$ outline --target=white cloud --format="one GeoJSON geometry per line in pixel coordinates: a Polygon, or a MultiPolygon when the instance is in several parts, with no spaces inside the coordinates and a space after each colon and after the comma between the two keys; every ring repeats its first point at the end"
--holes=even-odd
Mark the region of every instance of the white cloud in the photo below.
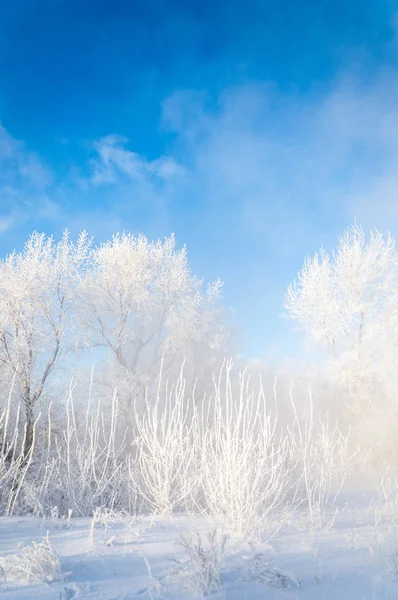
{"type": "Polygon", "coordinates": [[[109,135],[91,144],[92,156],[88,163],[71,167],[68,175],[61,180],[45,165],[38,155],[26,148],[24,143],[15,139],[4,127],[0,126],[0,234],[21,226],[26,231],[34,228],[53,227],[56,231],[66,226],[72,229],[90,227],[99,235],[111,235],[116,227],[121,228],[126,227],[126,214],[132,219],[135,212],[144,206],[149,213],[153,211],[152,223],[167,221],[167,200],[176,183],[184,174],[183,170],[172,157],[163,156],[150,160],[128,149],[126,139],[115,135],[109,135]]]}
{"type": "Polygon", "coordinates": [[[148,183],[154,178],[161,180],[167,180],[181,173],[182,171],[178,164],[171,158],[166,156],[150,161],[146,159],[139,154],[130,150],[125,147],[128,142],[126,138],[115,135],[108,135],[95,142],[94,146],[97,156],[91,160],[92,175],[91,180],[96,185],[114,183],[125,177],[133,181],[144,183],[148,183]]]}

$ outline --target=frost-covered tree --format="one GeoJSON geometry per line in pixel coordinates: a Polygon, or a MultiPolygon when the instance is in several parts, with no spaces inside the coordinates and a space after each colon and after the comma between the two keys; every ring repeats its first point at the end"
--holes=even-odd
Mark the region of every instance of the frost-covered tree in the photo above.
{"type": "Polygon", "coordinates": [[[81,234],[76,243],[72,243],[66,230],[57,244],[52,237],[37,233],[31,235],[22,252],[14,252],[0,262],[0,362],[4,376],[15,381],[15,391],[22,400],[26,421],[25,454],[29,452],[32,445],[36,407],[42,397],[51,376],[65,349],[64,344],[66,333],[71,331],[76,295],[76,286],[87,264],[90,252],[90,241],[85,233],[81,234]]]}
{"type": "Polygon", "coordinates": [[[285,300],[286,316],[296,321],[300,329],[305,332],[310,342],[328,348],[343,382],[358,393],[366,387],[375,371],[375,366],[395,353],[398,323],[398,257],[394,239],[390,236],[384,237],[379,231],[371,231],[368,242],[361,227],[354,225],[345,231],[344,235],[339,238],[337,250],[329,254],[323,248],[312,257],[307,257],[297,279],[288,289],[285,300]]]}
{"type": "Polygon", "coordinates": [[[220,356],[224,350],[227,334],[220,301],[222,284],[218,280],[203,291],[203,282],[192,274],[188,265],[186,248],[176,249],[175,239],[173,235],[162,241],[150,241],[143,235],[136,236],[126,233],[115,235],[111,240],[95,248],[93,252],[91,268],[87,273],[81,287],[82,326],[90,335],[90,345],[108,348],[113,359],[112,369],[120,390],[123,380],[130,390],[147,384],[158,370],[163,359],[163,373],[172,366],[176,358],[201,358],[211,364],[212,357],[220,356]]]}

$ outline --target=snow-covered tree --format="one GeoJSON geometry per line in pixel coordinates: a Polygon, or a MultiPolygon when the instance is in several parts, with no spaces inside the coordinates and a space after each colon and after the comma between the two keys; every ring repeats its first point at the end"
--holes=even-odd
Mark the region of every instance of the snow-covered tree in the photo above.
{"type": "Polygon", "coordinates": [[[358,394],[368,386],[375,371],[376,365],[394,355],[395,351],[398,325],[398,256],[393,238],[389,235],[385,238],[379,231],[371,231],[368,242],[361,227],[354,225],[345,231],[344,235],[339,238],[337,250],[329,254],[323,248],[312,257],[307,257],[297,279],[288,289],[285,300],[286,316],[296,321],[300,329],[306,333],[309,340],[317,346],[327,347],[333,359],[333,363],[342,381],[358,394]]]}
{"type": "Polygon", "coordinates": [[[90,252],[90,241],[84,231],[74,244],[66,230],[58,243],[44,234],[33,233],[20,253],[14,252],[0,262],[0,362],[4,376],[15,381],[15,391],[22,400],[26,421],[25,454],[29,452],[32,444],[36,406],[42,397],[51,376],[65,349],[64,344],[66,333],[71,332],[75,303],[76,286],[87,264],[90,252]]]}
{"type": "Polygon", "coordinates": [[[218,280],[203,291],[203,282],[191,274],[188,263],[186,248],[176,249],[175,239],[173,235],[162,241],[149,241],[144,235],[116,234],[112,239],[94,249],[91,268],[87,273],[81,287],[81,303],[82,325],[88,332],[90,345],[108,348],[113,359],[113,372],[118,371],[118,386],[124,380],[130,390],[144,387],[158,371],[162,358],[164,372],[171,368],[176,358],[202,357],[211,362],[211,358],[223,354],[227,336],[220,299],[222,284],[218,280]]]}

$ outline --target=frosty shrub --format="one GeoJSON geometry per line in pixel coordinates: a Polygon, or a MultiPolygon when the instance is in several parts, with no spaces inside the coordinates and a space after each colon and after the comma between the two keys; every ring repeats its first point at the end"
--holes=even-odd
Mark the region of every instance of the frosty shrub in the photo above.
{"type": "Polygon", "coordinates": [[[62,438],[56,441],[56,456],[59,466],[59,485],[63,498],[64,510],[70,509],[83,516],[88,515],[95,507],[104,506],[112,509],[116,503],[120,501],[121,483],[125,476],[123,472],[125,464],[124,457],[126,429],[123,435],[117,440],[118,408],[118,399],[116,393],[113,394],[111,405],[106,416],[99,402],[94,412],[91,408],[89,397],[84,417],[79,419],[76,414],[75,405],[71,390],[66,405],[66,427],[62,438]]]}
{"type": "Polygon", "coordinates": [[[145,512],[170,517],[178,510],[190,510],[223,520],[233,532],[243,536],[255,534],[265,527],[279,527],[281,516],[291,514],[300,491],[307,502],[313,523],[324,517],[334,493],[341,487],[346,472],[347,438],[321,420],[318,425],[312,417],[305,422],[294,412],[290,427],[280,424],[277,412],[278,400],[268,403],[261,382],[253,383],[248,372],[236,370],[231,362],[226,362],[213,380],[213,394],[199,398],[188,392],[183,370],[176,381],[162,383],[162,376],[154,397],[147,389],[145,410],[132,415],[132,442],[126,442],[130,431],[120,408],[116,390],[108,400],[74,398],[75,388],[72,382],[63,406],[60,398],[57,413],[50,405],[46,415],[37,415],[29,454],[25,453],[24,428],[5,411],[0,412],[0,440],[4,441],[0,453],[0,510],[2,514],[31,514],[43,518],[51,515],[57,506],[58,519],[67,522],[68,515],[91,517],[96,509],[133,515],[145,512]]]}
{"type": "Polygon", "coordinates": [[[266,556],[266,552],[256,550],[254,546],[250,545],[253,551],[253,555],[247,562],[245,579],[258,581],[264,585],[269,586],[285,588],[292,587],[296,587],[300,586],[300,582],[291,575],[280,570],[279,568],[275,567],[272,560],[266,556]]]}
{"type": "Polygon", "coordinates": [[[398,476],[395,470],[388,468],[380,469],[377,474],[378,478],[378,494],[380,506],[379,509],[382,514],[388,518],[396,518],[398,510],[398,476]]]}
{"type": "Polygon", "coordinates": [[[207,409],[202,418],[202,483],[206,504],[211,514],[225,518],[228,526],[238,534],[247,534],[263,525],[267,517],[283,503],[290,484],[290,477],[288,465],[288,445],[286,436],[277,432],[277,418],[271,414],[260,382],[256,391],[252,386],[249,375],[245,372],[240,373],[238,389],[235,394],[232,382],[232,362],[227,362],[220,373],[219,379],[214,381],[214,396],[209,399],[207,409]]]}
{"type": "Polygon", "coordinates": [[[198,599],[213,593],[221,592],[221,576],[224,553],[228,537],[216,527],[205,535],[196,532],[196,535],[186,536],[180,536],[179,543],[188,555],[188,559],[184,562],[175,561],[178,565],[173,569],[174,573],[181,577],[182,582],[198,599]]]}
{"type": "Polygon", "coordinates": [[[297,483],[299,490],[307,506],[312,527],[329,528],[333,525],[334,519],[330,517],[329,509],[333,506],[342,488],[350,466],[350,456],[348,448],[349,434],[345,435],[340,431],[337,423],[333,429],[320,415],[317,421],[314,416],[313,404],[311,391],[309,391],[309,414],[305,420],[300,419],[294,402],[291,386],[290,394],[294,415],[294,421],[290,433],[290,451],[295,461],[297,472],[297,483]]]}
{"type": "Polygon", "coordinates": [[[136,435],[137,460],[139,473],[135,478],[138,493],[144,497],[153,512],[168,517],[178,507],[183,507],[196,492],[200,482],[198,474],[199,452],[199,437],[197,414],[192,400],[186,394],[182,369],[180,375],[175,385],[165,384],[163,395],[160,377],[155,402],[149,402],[146,396],[146,408],[142,416],[137,417],[135,425],[136,435]]]}
{"type": "Polygon", "coordinates": [[[398,535],[395,529],[394,530],[387,539],[387,543],[384,555],[387,568],[387,573],[389,577],[394,583],[398,583],[398,535]]]}
{"type": "Polygon", "coordinates": [[[32,544],[23,548],[20,553],[0,558],[0,568],[5,581],[14,581],[35,584],[51,583],[62,579],[60,563],[47,535],[41,543],[32,542],[32,544]]]}

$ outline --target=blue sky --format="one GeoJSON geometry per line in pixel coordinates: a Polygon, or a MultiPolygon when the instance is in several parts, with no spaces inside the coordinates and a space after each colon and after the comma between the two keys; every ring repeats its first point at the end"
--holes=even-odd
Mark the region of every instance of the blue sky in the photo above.
{"type": "Polygon", "coordinates": [[[175,232],[178,245],[187,244],[191,267],[208,281],[219,276],[225,281],[225,303],[235,308],[235,318],[242,330],[242,349],[246,356],[300,355],[300,338],[290,332],[291,324],[280,318],[285,287],[295,278],[305,256],[322,246],[333,248],[337,236],[356,218],[365,228],[377,227],[398,236],[398,49],[396,4],[385,0],[315,1],[219,0],[215,2],[166,1],[18,0],[0,3],[0,254],[20,247],[33,228],[57,235],[67,226],[74,234],[85,227],[99,241],[122,229],[156,238],[175,232]]]}

